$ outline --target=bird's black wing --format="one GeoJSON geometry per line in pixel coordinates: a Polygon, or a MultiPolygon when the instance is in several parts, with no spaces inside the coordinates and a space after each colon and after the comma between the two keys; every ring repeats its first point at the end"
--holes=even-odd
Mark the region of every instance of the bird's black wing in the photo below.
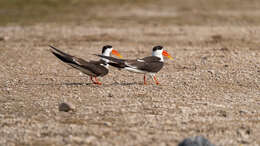
{"type": "Polygon", "coordinates": [[[88,75],[93,76],[103,76],[107,74],[108,73],[108,69],[101,65],[102,62],[98,61],[91,61],[89,62],[77,57],[73,56],[61,51],[58,49],[52,46],[50,46],[53,50],[50,51],[58,58],[65,63],[75,68],[88,75]]]}
{"type": "Polygon", "coordinates": [[[156,73],[156,72],[160,71],[163,66],[163,62],[160,61],[160,58],[153,56],[148,56],[150,57],[141,58],[143,59],[132,60],[128,60],[124,63],[127,65],[132,68],[135,68],[143,71],[156,73]]]}

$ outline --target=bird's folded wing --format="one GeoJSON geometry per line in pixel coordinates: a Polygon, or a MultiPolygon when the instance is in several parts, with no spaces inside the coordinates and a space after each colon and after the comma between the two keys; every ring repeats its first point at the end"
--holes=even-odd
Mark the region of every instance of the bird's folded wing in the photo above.
{"type": "Polygon", "coordinates": [[[150,57],[141,58],[143,59],[131,60],[126,60],[125,64],[129,67],[145,71],[150,72],[157,72],[162,68],[163,64],[163,62],[160,62],[160,58],[152,56],[148,56],[150,57]]]}
{"type": "Polygon", "coordinates": [[[79,69],[83,71],[87,70],[93,73],[98,76],[100,76],[104,75],[108,73],[108,69],[101,65],[102,62],[98,61],[91,61],[80,65],[81,69],[79,69]]]}

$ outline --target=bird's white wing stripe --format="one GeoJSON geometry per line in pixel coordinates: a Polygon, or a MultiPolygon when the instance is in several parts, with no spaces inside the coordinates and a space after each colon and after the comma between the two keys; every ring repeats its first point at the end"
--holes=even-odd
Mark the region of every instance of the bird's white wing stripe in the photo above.
{"type": "Polygon", "coordinates": [[[145,61],[141,59],[137,59],[138,62],[145,62],[145,61]]]}
{"type": "Polygon", "coordinates": [[[132,68],[136,69],[138,67],[134,66],[133,66],[129,64],[126,62],[125,61],[125,65],[126,65],[132,68]]]}
{"type": "MultiPolygon", "coordinates": [[[[129,64],[130,63],[125,62],[126,65],[132,68],[137,69],[137,67],[129,64]]],[[[145,62],[145,61],[141,59],[137,59],[136,61],[141,62],[145,62]]]]}
{"type": "Polygon", "coordinates": [[[76,63],[80,65],[81,65],[80,61],[79,63],[77,59],[78,58],[73,57],[72,60],[76,63]]]}

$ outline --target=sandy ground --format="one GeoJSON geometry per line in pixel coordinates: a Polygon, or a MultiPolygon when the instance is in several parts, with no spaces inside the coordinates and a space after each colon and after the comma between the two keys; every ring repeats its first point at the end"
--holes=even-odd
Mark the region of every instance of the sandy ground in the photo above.
{"type": "MultiPolygon", "coordinates": [[[[139,8],[124,14],[122,8],[118,13],[114,12],[108,13],[115,19],[121,20],[122,24],[113,22],[108,25],[100,23],[89,23],[85,21],[79,23],[69,23],[61,25],[54,23],[40,23],[29,26],[10,26],[0,27],[0,37],[4,37],[0,42],[0,138],[0,145],[112,145],[152,145],[157,146],[176,145],[187,136],[203,135],[218,146],[234,146],[241,145],[260,146],[260,48],[259,44],[260,32],[260,26],[256,25],[252,26],[242,24],[236,25],[229,24],[225,25],[174,25],[163,22],[142,24],[138,21],[125,22],[121,17],[132,16],[143,17],[147,19],[151,17],[173,17],[177,14],[166,11],[151,10],[147,12],[139,8]],[[48,44],[53,45],[70,54],[89,60],[95,60],[100,59],[92,55],[100,53],[103,45],[110,44],[122,54],[124,58],[136,58],[151,55],[151,48],[156,45],[163,45],[173,57],[173,61],[166,59],[165,66],[157,75],[161,84],[157,87],[150,78],[148,85],[143,85],[143,75],[135,74],[110,68],[110,74],[100,79],[104,85],[93,85],[88,77],[76,70],[62,63],[48,51],[48,44]],[[76,109],[71,112],[59,112],[58,105],[63,102],[67,102],[76,109]]],[[[224,11],[222,15],[239,15],[237,11],[229,13],[224,11]]],[[[251,12],[258,16],[260,12],[251,12]]]]}

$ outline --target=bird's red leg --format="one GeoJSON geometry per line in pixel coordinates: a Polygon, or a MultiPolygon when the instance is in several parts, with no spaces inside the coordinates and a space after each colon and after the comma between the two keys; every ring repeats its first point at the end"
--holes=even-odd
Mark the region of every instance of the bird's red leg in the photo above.
{"type": "Polygon", "coordinates": [[[90,77],[91,81],[95,84],[97,84],[101,85],[100,81],[99,83],[96,77],[94,77],[95,79],[94,81],[92,76],[90,77]]]}
{"type": "Polygon", "coordinates": [[[102,83],[98,81],[96,77],[95,78],[96,81],[95,84],[101,85],[102,83]]]}
{"type": "Polygon", "coordinates": [[[144,73],[144,85],[148,84],[146,82],[146,77],[144,73]]]}
{"type": "Polygon", "coordinates": [[[97,83],[94,81],[92,76],[90,76],[91,81],[95,84],[97,83]]]}
{"type": "Polygon", "coordinates": [[[159,83],[155,76],[153,76],[153,78],[155,81],[158,86],[159,84],[159,83]]]}

